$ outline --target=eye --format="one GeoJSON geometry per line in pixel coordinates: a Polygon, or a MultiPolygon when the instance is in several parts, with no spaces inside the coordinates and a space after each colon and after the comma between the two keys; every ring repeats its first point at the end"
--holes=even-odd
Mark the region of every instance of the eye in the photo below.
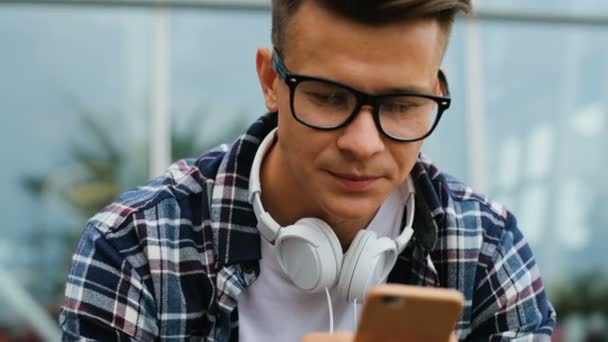
{"type": "Polygon", "coordinates": [[[383,104],[383,108],[385,111],[394,112],[406,112],[416,107],[416,104],[399,101],[391,101],[383,104]]]}
{"type": "Polygon", "coordinates": [[[409,113],[415,111],[428,104],[428,102],[426,99],[415,97],[409,97],[403,96],[398,98],[393,98],[385,100],[382,104],[382,111],[387,112],[400,114],[405,113],[409,113]]]}
{"type": "Polygon", "coordinates": [[[348,103],[348,95],[344,93],[339,93],[335,92],[331,93],[323,92],[308,91],[306,94],[312,100],[317,103],[325,105],[341,106],[348,103]]]}

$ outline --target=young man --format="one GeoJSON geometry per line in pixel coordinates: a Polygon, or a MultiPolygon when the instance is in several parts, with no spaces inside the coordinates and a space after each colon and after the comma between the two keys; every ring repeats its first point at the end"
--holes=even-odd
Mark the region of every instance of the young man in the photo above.
{"type": "Polygon", "coordinates": [[[545,295],[538,268],[512,214],[443,173],[419,153],[424,138],[430,135],[450,101],[446,79],[439,69],[455,13],[471,9],[467,0],[402,0],[388,1],[274,0],[273,5],[273,50],[259,48],[255,61],[268,113],[257,121],[232,145],[211,151],[198,159],[177,162],[164,176],[139,189],[128,192],[90,220],[74,256],[61,318],[64,339],[122,340],[297,341],[306,333],[327,330],[330,323],[328,300],[333,312],[336,330],[355,330],[356,302],[360,304],[368,288],[384,281],[458,289],[465,297],[465,309],[454,334],[465,341],[512,340],[549,340],[556,317],[545,295]]]}

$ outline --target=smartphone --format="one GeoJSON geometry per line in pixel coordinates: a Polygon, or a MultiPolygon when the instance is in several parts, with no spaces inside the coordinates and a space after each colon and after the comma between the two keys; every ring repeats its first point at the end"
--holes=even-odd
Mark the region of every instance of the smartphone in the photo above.
{"type": "Polygon", "coordinates": [[[462,293],[452,289],[424,287],[390,284],[384,284],[370,290],[367,295],[355,336],[354,342],[374,342],[378,341],[389,342],[397,341],[402,342],[448,342],[462,311],[464,300],[462,293]]]}

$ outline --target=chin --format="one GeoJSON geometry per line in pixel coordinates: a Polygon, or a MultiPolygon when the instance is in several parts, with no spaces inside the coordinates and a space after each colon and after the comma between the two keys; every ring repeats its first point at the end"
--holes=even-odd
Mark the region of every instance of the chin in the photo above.
{"type": "Polygon", "coordinates": [[[328,216],[335,220],[346,220],[350,221],[352,220],[371,219],[381,205],[382,203],[369,198],[350,198],[343,196],[336,196],[334,195],[331,201],[324,201],[324,210],[328,216]]]}

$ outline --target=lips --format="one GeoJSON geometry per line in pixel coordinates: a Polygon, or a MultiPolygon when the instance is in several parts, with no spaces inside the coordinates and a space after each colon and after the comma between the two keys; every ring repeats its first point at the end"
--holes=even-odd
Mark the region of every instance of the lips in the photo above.
{"type": "Polygon", "coordinates": [[[351,191],[358,191],[356,192],[366,191],[372,188],[376,182],[380,180],[383,177],[364,175],[348,173],[339,173],[329,172],[340,186],[345,189],[351,191]]]}
{"type": "Polygon", "coordinates": [[[334,176],[348,180],[353,181],[367,181],[377,179],[381,177],[373,176],[369,176],[353,174],[333,173],[332,173],[334,176]]]}

